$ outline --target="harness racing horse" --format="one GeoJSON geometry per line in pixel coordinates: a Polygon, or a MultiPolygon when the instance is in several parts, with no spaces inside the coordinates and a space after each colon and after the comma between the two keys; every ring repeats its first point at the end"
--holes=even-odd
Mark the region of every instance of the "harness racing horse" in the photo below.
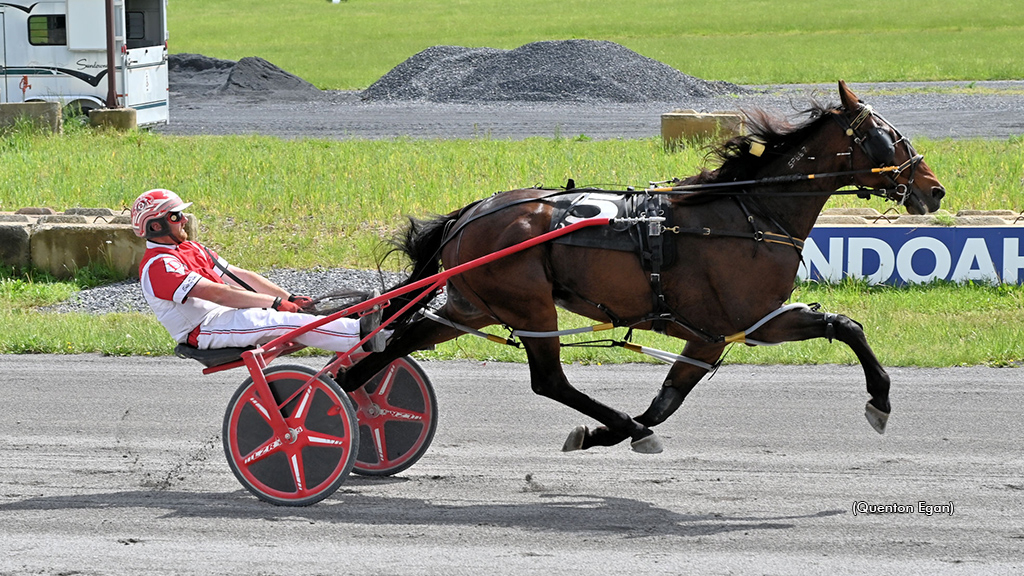
{"type": "MultiPolygon", "coordinates": [[[[650,428],[669,418],[732,342],[769,344],[818,338],[836,339],[850,346],[864,369],[869,397],[865,414],[876,431],[883,433],[890,410],[890,379],[870,348],[860,324],[843,315],[825,314],[805,305],[784,306],[794,288],[803,244],[829,196],[841,189],[882,196],[905,206],[914,215],[936,211],[946,191],[907,139],[839,82],[840,107],[814,106],[806,123],[794,126],[759,111],[749,114],[748,135],[733,138],[716,149],[721,166],[668,186],[634,192],[668,199],[662,210],[672,227],[665,226],[660,240],[675,250],[674,264],[657,269],[655,261],[640,259],[634,252],[547,242],[449,277],[446,301],[433,318],[409,313],[426,304],[417,304],[402,314],[385,351],[366,357],[338,378],[343,387],[351,391],[396,358],[459,336],[465,331],[499,323],[519,331],[528,359],[533,391],[577,410],[602,424],[594,429],[579,426],[569,434],[564,451],[614,445],[628,438],[637,452],[661,452],[661,441],[650,428]],[[640,329],[656,329],[687,342],[648,409],[634,418],[578,391],[568,382],[561,368],[556,306],[598,321],[640,329]]],[[[531,189],[503,192],[431,221],[413,220],[398,247],[412,259],[411,276],[399,288],[458,265],[536,237],[552,229],[556,200],[571,190],[531,189]]],[[[409,301],[398,295],[385,310],[385,319],[409,301]]]]}

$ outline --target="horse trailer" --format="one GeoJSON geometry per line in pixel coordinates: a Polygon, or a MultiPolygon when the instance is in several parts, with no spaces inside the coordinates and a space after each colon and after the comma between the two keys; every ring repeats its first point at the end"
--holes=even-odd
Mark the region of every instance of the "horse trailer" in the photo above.
{"type": "MultiPolygon", "coordinates": [[[[65,114],[80,114],[105,106],[109,89],[107,51],[106,0],[60,0],[56,1],[0,0],[0,103],[37,102],[57,102],[64,108],[65,114]]],[[[115,90],[118,105],[136,109],[138,126],[168,123],[168,70],[166,0],[113,0],[115,90]]]]}

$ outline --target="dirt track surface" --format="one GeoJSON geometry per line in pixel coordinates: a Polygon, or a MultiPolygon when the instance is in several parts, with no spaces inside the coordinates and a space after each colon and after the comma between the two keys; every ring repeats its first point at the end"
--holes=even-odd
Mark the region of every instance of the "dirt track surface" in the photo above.
{"type": "MultiPolygon", "coordinates": [[[[642,138],[660,135],[660,115],[678,108],[708,112],[762,107],[787,116],[807,107],[808,99],[815,95],[824,102],[837,101],[834,85],[751,87],[767,93],[709,98],[690,98],[674,100],[667,96],[665,103],[611,104],[520,102],[465,104],[417,102],[363,102],[358,92],[325,91],[314,96],[270,91],[252,92],[247,95],[229,94],[194,89],[175,91],[173,84],[170,102],[170,124],[156,129],[160,133],[183,135],[261,134],[285,138],[370,139],[403,137],[424,138],[467,138],[484,137],[518,139],[530,137],[575,137],[583,135],[593,139],[642,138]]],[[[921,90],[965,86],[969,83],[919,83],[851,85],[869,103],[907,136],[937,138],[1004,138],[1024,134],[1024,82],[979,82],[974,85],[998,92],[990,94],[912,93],[886,94],[894,90],[921,90]]]]}
{"type": "MultiPolygon", "coordinates": [[[[199,365],[175,358],[0,355],[6,411],[0,423],[0,574],[491,574],[1016,574],[1023,572],[1024,488],[1020,442],[1020,369],[892,369],[894,414],[887,435],[878,436],[863,419],[863,375],[857,366],[784,367],[728,366],[696,388],[677,415],[658,429],[667,446],[663,455],[639,455],[620,447],[567,454],[558,451],[571,426],[588,420],[529,391],[526,366],[461,362],[425,363],[436,389],[442,415],[432,447],[420,462],[395,478],[352,478],[332,497],[310,508],[277,508],[260,502],[241,489],[225,464],[219,436],[224,407],[243,375],[239,370],[201,377],[199,365]],[[908,513],[854,515],[856,503],[910,506],[908,513]],[[953,513],[920,513],[920,503],[953,505],[953,513]]],[[[633,413],[645,409],[667,370],[660,365],[567,367],[569,378],[585,391],[633,413]]]]}

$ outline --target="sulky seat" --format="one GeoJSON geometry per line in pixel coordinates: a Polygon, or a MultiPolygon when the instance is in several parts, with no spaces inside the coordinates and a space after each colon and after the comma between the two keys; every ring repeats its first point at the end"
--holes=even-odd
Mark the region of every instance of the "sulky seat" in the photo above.
{"type": "Polygon", "coordinates": [[[206,349],[199,349],[187,344],[178,344],[173,351],[179,358],[196,360],[208,368],[217,366],[240,360],[243,352],[253,349],[255,347],[238,347],[206,349]]]}

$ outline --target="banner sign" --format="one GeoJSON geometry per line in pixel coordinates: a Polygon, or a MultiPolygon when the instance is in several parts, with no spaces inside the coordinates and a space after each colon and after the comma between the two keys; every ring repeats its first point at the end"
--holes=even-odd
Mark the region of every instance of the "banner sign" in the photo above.
{"type": "Polygon", "coordinates": [[[871,284],[889,284],[926,283],[938,279],[959,282],[972,282],[1024,284],[1024,226],[932,227],[875,226],[845,227],[824,226],[813,228],[803,251],[803,262],[798,272],[798,278],[836,283],[845,277],[864,278],[871,284]]]}

